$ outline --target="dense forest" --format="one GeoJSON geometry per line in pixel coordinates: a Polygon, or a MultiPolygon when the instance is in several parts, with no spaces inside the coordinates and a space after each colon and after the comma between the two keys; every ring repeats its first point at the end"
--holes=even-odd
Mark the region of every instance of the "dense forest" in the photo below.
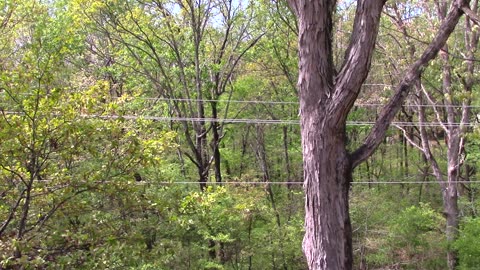
{"type": "MultiPolygon", "coordinates": [[[[305,232],[305,195],[299,96],[299,34],[306,25],[298,22],[300,12],[284,1],[194,0],[2,0],[0,8],[0,269],[308,269],[302,246],[305,232]]],[[[362,163],[355,164],[348,190],[354,269],[478,269],[480,262],[480,181],[476,167],[480,162],[480,98],[478,1],[472,1],[446,42],[413,82],[410,91],[374,153],[362,163]]],[[[448,20],[456,1],[428,1],[404,0],[382,3],[376,39],[372,39],[372,56],[365,79],[347,115],[344,142],[348,151],[353,151],[368,142],[370,131],[411,66],[430,45],[442,23],[448,20]]],[[[352,50],[351,42],[359,9],[355,1],[333,1],[331,64],[343,72],[342,64],[352,50]]]]}

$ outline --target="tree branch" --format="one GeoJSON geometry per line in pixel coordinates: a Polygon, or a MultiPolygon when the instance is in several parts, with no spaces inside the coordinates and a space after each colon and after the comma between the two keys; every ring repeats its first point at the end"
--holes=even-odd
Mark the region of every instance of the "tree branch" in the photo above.
{"type": "Polygon", "coordinates": [[[463,13],[461,7],[466,5],[465,0],[458,0],[453,3],[446,18],[442,23],[434,39],[425,50],[422,55],[409,69],[397,87],[393,96],[387,104],[382,110],[375,124],[366,138],[364,143],[355,151],[350,155],[353,169],[370,156],[371,156],[382,140],[393,119],[408,95],[413,84],[423,72],[429,62],[437,55],[439,51],[444,45],[453,31],[463,13]]]}
{"type": "Polygon", "coordinates": [[[448,133],[448,129],[445,125],[441,117],[441,115],[437,108],[437,103],[434,101],[432,96],[428,93],[423,85],[423,83],[420,83],[419,87],[422,91],[425,96],[432,106],[438,122],[446,133],[448,133]]]}
{"type": "Polygon", "coordinates": [[[335,91],[333,97],[334,101],[332,111],[335,115],[332,117],[345,119],[355,100],[360,92],[361,87],[369,72],[374,49],[378,32],[381,13],[386,0],[364,0],[362,1],[357,1],[357,6],[353,30],[349,46],[346,52],[344,61],[335,81],[335,91]]]}
{"type": "Polygon", "coordinates": [[[24,200],[24,194],[26,190],[27,189],[23,189],[18,197],[18,198],[15,204],[11,209],[9,215],[0,228],[0,237],[2,236],[5,230],[10,223],[13,219],[15,215],[16,211],[22,200],[23,198],[24,200]]]}
{"type": "Polygon", "coordinates": [[[306,0],[300,0],[296,1],[290,0],[290,5],[295,12],[299,22],[298,52],[299,60],[299,76],[298,80],[300,107],[301,112],[306,114],[310,111],[314,110],[318,106],[324,106],[329,103],[334,91],[335,67],[333,61],[333,50],[332,46],[333,34],[333,16],[336,4],[335,0],[310,1],[306,0]],[[315,84],[316,91],[312,91],[306,90],[315,84]]]}
{"type": "Polygon", "coordinates": [[[394,126],[402,131],[404,137],[408,142],[409,144],[423,152],[425,151],[422,146],[421,146],[416,143],[408,136],[406,131],[405,129],[398,125],[394,125],[394,126]]]}
{"type": "Polygon", "coordinates": [[[287,0],[288,4],[288,5],[293,13],[298,17],[299,11],[298,5],[298,1],[296,0],[287,0]]]}
{"type": "Polygon", "coordinates": [[[475,24],[480,26],[480,19],[478,15],[474,12],[472,11],[468,5],[463,5],[462,7],[461,5],[461,10],[467,15],[469,19],[473,21],[475,24]]]}

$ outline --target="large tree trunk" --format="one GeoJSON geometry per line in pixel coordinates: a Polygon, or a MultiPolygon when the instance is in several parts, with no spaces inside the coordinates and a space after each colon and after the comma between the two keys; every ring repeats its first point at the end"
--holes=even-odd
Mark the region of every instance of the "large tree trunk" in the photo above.
{"type": "Polygon", "coordinates": [[[304,170],[306,201],[305,234],[303,242],[303,249],[307,259],[309,269],[351,269],[353,264],[352,235],[349,215],[348,194],[352,170],[344,142],[344,132],[335,121],[320,120],[323,116],[323,111],[318,108],[307,116],[302,118],[302,131],[304,158],[304,170]]]}
{"type": "Polygon", "coordinates": [[[290,5],[299,19],[299,78],[298,83],[300,103],[301,128],[304,165],[304,184],[306,200],[305,232],[303,247],[309,269],[351,269],[353,264],[352,239],[348,202],[348,192],[351,179],[352,167],[350,159],[345,147],[346,138],[345,134],[346,118],[360,90],[361,85],[367,77],[377,33],[380,16],[384,1],[363,1],[357,8],[354,30],[342,67],[337,74],[333,61],[332,40],[333,23],[332,18],[335,9],[336,1],[292,1],[290,5]]]}
{"type": "Polygon", "coordinates": [[[434,58],[455,27],[463,12],[457,7],[466,5],[464,1],[456,3],[451,9],[445,21],[441,26],[435,38],[422,55],[410,68],[397,88],[389,103],[384,107],[375,124],[362,146],[350,155],[345,148],[345,132],[346,118],[355,101],[368,74],[377,35],[380,16],[385,0],[358,0],[351,40],[340,69],[336,71],[332,58],[333,54],[332,47],[333,16],[336,6],[336,0],[289,0],[289,4],[298,19],[299,25],[299,77],[298,82],[300,105],[301,130],[304,165],[304,184],[306,200],[305,231],[303,246],[309,269],[352,269],[352,235],[349,217],[348,193],[352,170],[371,155],[381,142],[389,125],[400,108],[412,85],[430,60],[434,58]]]}

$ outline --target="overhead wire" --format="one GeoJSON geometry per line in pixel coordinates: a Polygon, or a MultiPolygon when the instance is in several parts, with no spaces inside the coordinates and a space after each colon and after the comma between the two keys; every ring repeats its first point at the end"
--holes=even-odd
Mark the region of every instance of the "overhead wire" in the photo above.
{"type": "MultiPolygon", "coordinates": [[[[299,125],[301,120],[275,119],[245,118],[212,118],[190,117],[168,117],[144,115],[110,115],[88,114],[79,114],[80,117],[84,118],[105,119],[103,120],[114,119],[112,120],[118,119],[135,120],[140,119],[165,122],[169,121],[178,122],[196,122],[219,123],[224,123],[229,124],[234,123],[257,124],[276,124],[299,125]]],[[[427,122],[421,123],[418,122],[394,121],[390,123],[392,126],[409,127],[444,127],[442,126],[451,127],[474,127],[478,125],[475,123],[463,123],[459,122],[449,123],[427,122]]],[[[346,126],[372,126],[377,123],[374,121],[347,121],[346,126]]],[[[9,111],[3,111],[3,114],[10,115],[21,115],[21,112],[9,111]]]]}
{"type": "MultiPolygon", "coordinates": [[[[441,182],[437,181],[394,181],[390,182],[374,181],[354,181],[350,183],[353,185],[362,185],[381,184],[392,185],[415,184],[442,184],[440,183],[447,184],[447,183],[458,184],[462,183],[465,184],[480,184],[480,181],[461,181],[449,182],[445,181],[441,182]]],[[[234,184],[232,185],[239,184],[264,185],[268,185],[272,184],[277,185],[302,185],[305,183],[303,182],[207,182],[206,185],[211,185],[234,184]]],[[[162,182],[158,184],[163,184],[167,185],[172,184],[199,184],[199,182],[191,181],[185,182],[162,182]]],[[[148,182],[144,184],[149,184],[148,182]]]]}
{"type": "MultiPolygon", "coordinates": [[[[277,105],[299,105],[299,101],[273,101],[251,100],[242,100],[220,99],[206,99],[184,98],[170,98],[156,97],[152,98],[144,97],[137,97],[132,100],[141,100],[164,101],[169,101],[192,102],[201,102],[210,103],[214,102],[223,103],[237,103],[254,104],[277,105]]],[[[453,108],[480,108],[480,105],[465,105],[431,104],[404,104],[403,107],[417,107],[453,108]]],[[[382,107],[386,105],[381,103],[355,103],[354,106],[361,107],[382,107]]]]}
{"type": "MultiPolygon", "coordinates": [[[[299,124],[299,120],[286,120],[264,119],[225,119],[203,118],[175,117],[166,117],[127,115],[106,115],[82,114],[79,116],[86,118],[115,119],[123,118],[124,119],[142,119],[162,121],[194,121],[213,122],[240,123],[271,124],[299,124]]],[[[361,180],[352,182],[353,185],[362,184],[426,184],[453,183],[475,184],[480,182],[480,180],[470,181],[442,181],[389,181],[379,181],[361,180]]],[[[251,184],[257,185],[262,184],[285,185],[299,185],[304,183],[302,182],[275,182],[253,181],[229,181],[225,182],[207,182],[206,184],[211,185],[234,184],[251,184]]],[[[163,185],[182,184],[199,184],[199,181],[179,181],[169,182],[164,181],[160,182],[141,182],[136,184],[159,184],[163,185]]],[[[360,126],[373,125],[376,123],[372,121],[347,121],[347,125],[360,126]]],[[[418,126],[419,123],[405,122],[392,122],[392,125],[403,126],[418,126]]],[[[430,127],[441,126],[439,123],[433,122],[428,122],[421,125],[430,127]]],[[[3,111],[4,114],[21,114],[21,112],[7,111],[3,111]]],[[[463,123],[451,123],[450,126],[459,126],[463,123]]],[[[97,183],[108,183],[113,181],[101,181],[97,183]]],[[[475,124],[463,124],[466,126],[472,126],[475,124]]],[[[47,182],[49,181],[43,180],[40,182],[47,182]]]]}
{"type": "MultiPolygon", "coordinates": [[[[271,105],[299,105],[299,101],[283,101],[261,100],[245,100],[223,99],[207,99],[185,98],[176,98],[154,97],[135,97],[130,100],[139,100],[162,101],[170,101],[189,102],[222,103],[258,104],[271,105]]],[[[479,108],[480,110],[480,105],[460,105],[438,104],[403,104],[402,107],[412,107],[441,108],[479,108]]],[[[355,103],[354,106],[357,107],[382,107],[386,105],[382,103],[355,103]]],[[[373,85],[384,85],[382,84],[370,84],[373,85]]]]}
{"type": "MultiPolygon", "coordinates": [[[[452,182],[444,181],[372,181],[365,180],[361,181],[352,181],[351,184],[358,184],[362,185],[367,184],[395,184],[393,185],[402,184],[438,184],[442,183],[445,184],[449,183],[456,184],[480,184],[480,181],[450,181],[452,182]]],[[[303,181],[297,182],[273,182],[251,181],[244,181],[246,182],[238,181],[239,182],[233,181],[227,182],[206,182],[207,185],[238,184],[249,184],[258,185],[262,184],[267,185],[271,184],[280,185],[303,185],[304,183],[303,181]]],[[[160,184],[164,185],[175,184],[198,184],[201,182],[195,181],[181,181],[179,182],[154,182],[154,184],[160,184]]],[[[153,184],[150,182],[146,182],[144,184],[153,184]]],[[[140,181],[139,184],[142,184],[140,181]]]]}
{"type": "MultiPolygon", "coordinates": [[[[202,183],[208,185],[302,185],[305,183],[302,181],[281,181],[277,182],[267,181],[233,181],[211,182],[187,181],[160,181],[156,182],[144,181],[110,181],[95,181],[89,182],[85,181],[81,181],[80,184],[130,184],[132,183],[136,185],[194,185],[202,183]]],[[[480,180],[474,180],[466,181],[468,180],[450,181],[439,181],[435,180],[427,181],[410,181],[388,180],[382,180],[384,181],[376,180],[371,181],[363,179],[358,181],[352,181],[351,184],[354,185],[370,185],[374,184],[379,185],[392,185],[415,184],[480,184],[480,180]]],[[[51,179],[44,179],[42,180],[38,180],[35,182],[44,183],[50,183],[55,181],[51,179]]],[[[4,186],[13,186],[11,185],[1,185],[4,186]]]]}

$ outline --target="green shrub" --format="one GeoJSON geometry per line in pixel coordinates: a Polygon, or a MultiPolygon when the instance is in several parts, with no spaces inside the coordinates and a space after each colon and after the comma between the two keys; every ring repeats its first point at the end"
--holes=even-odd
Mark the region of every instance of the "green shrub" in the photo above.
{"type": "Polygon", "coordinates": [[[458,238],[454,244],[454,248],[458,251],[459,261],[459,269],[474,269],[480,265],[480,218],[466,218],[463,222],[461,228],[458,238]]]}

